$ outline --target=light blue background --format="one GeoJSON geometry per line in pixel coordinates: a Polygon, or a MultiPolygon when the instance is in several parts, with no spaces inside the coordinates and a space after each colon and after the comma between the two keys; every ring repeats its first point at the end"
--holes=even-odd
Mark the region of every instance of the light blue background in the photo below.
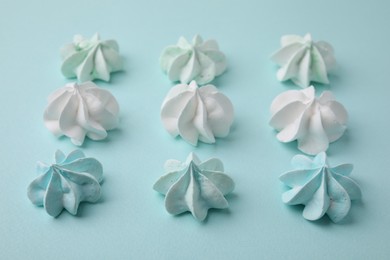
{"type": "Polygon", "coordinates": [[[280,259],[284,258],[305,259],[384,259],[390,257],[389,120],[389,42],[390,6],[387,1],[206,1],[169,0],[165,1],[10,1],[0,0],[0,154],[0,259],[280,259]],[[276,95],[294,86],[276,81],[276,67],[268,58],[278,48],[280,36],[293,33],[304,34],[311,31],[314,40],[328,40],[334,46],[339,67],[329,86],[320,86],[318,90],[331,89],[350,114],[349,128],[344,137],[329,148],[330,164],[349,162],[356,166],[351,176],[361,185],[363,200],[354,204],[348,217],[342,224],[332,224],[327,217],[314,223],[301,218],[302,207],[288,207],[281,202],[283,187],[277,178],[281,173],[290,169],[290,158],[298,152],[295,144],[281,144],[276,140],[274,131],[268,126],[269,106],[276,95]],[[42,116],[49,93],[69,82],[60,73],[59,47],[72,41],[73,35],[79,33],[89,37],[98,31],[104,39],[115,38],[118,42],[125,61],[125,72],[114,74],[110,83],[96,82],[102,87],[109,89],[117,98],[121,107],[120,129],[110,132],[107,142],[86,141],[82,149],[87,155],[101,160],[105,170],[102,200],[96,204],[82,204],[76,217],[64,211],[56,220],[47,215],[43,209],[34,207],[26,197],[26,187],[36,176],[35,161],[51,162],[56,148],[68,153],[75,148],[67,138],[55,139],[44,126],[42,116]],[[172,139],[160,124],[159,108],[171,84],[159,68],[158,59],[163,47],[176,42],[181,35],[190,38],[198,32],[206,39],[215,37],[229,60],[229,69],[213,83],[232,100],[236,112],[234,126],[228,138],[218,140],[215,145],[202,144],[194,148],[180,139],[172,139]],[[189,214],[174,217],[165,212],[163,198],[152,190],[153,183],[161,175],[164,162],[169,158],[183,160],[194,150],[202,160],[214,156],[222,159],[229,174],[236,180],[235,193],[229,197],[230,211],[211,210],[206,223],[199,223],[189,214]]]}

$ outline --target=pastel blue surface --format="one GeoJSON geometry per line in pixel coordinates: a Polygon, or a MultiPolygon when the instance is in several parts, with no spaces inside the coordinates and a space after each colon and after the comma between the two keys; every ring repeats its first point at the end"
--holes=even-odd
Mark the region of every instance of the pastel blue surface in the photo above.
{"type": "Polygon", "coordinates": [[[388,78],[390,55],[388,51],[390,36],[387,27],[390,23],[388,1],[262,1],[185,1],[181,0],[159,1],[15,1],[1,1],[0,18],[1,125],[0,130],[1,174],[0,189],[0,259],[272,259],[388,259],[390,255],[390,201],[388,155],[390,144],[388,114],[390,110],[388,78]],[[277,68],[268,58],[278,48],[281,35],[293,33],[303,35],[308,32],[317,40],[326,40],[334,46],[339,68],[336,75],[330,77],[331,86],[318,87],[320,91],[330,89],[349,112],[350,118],[346,134],[328,149],[329,161],[333,166],[346,161],[355,164],[351,177],[360,184],[363,196],[362,202],[353,203],[349,216],[340,224],[334,224],[326,217],[316,222],[310,222],[301,217],[302,207],[283,205],[280,194],[286,189],[278,179],[280,174],[290,169],[290,160],[297,152],[296,143],[283,144],[276,141],[275,132],[268,125],[270,103],[277,94],[295,87],[288,83],[279,83],[276,79],[277,68]],[[48,94],[68,82],[61,74],[60,46],[72,41],[74,33],[91,36],[98,31],[103,39],[116,39],[125,58],[125,72],[113,74],[110,84],[98,80],[97,84],[108,89],[116,96],[121,107],[120,129],[109,132],[109,138],[102,142],[86,141],[82,149],[88,156],[96,158],[103,164],[105,180],[102,185],[102,197],[98,204],[81,204],[77,216],[64,212],[57,218],[49,217],[43,209],[33,206],[26,195],[28,184],[36,177],[35,166],[37,161],[50,162],[57,148],[67,153],[75,149],[68,138],[56,139],[44,126],[42,117],[48,94]],[[228,59],[228,71],[213,81],[235,106],[235,122],[229,138],[217,140],[215,145],[200,144],[196,149],[180,139],[172,139],[162,126],[159,115],[160,106],[171,85],[160,69],[158,59],[163,48],[176,42],[181,35],[191,39],[198,32],[204,39],[215,38],[228,59]],[[204,159],[215,157],[223,160],[226,172],[235,180],[236,188],[228,198],[230,210],[211,210],[205,223],[198,223],[189,213],[173,217],[164,210],[163,197],[152,189],[153,184],[163,173],[164,162],[168,159],[184,160],[191,150],[204,159]]]}

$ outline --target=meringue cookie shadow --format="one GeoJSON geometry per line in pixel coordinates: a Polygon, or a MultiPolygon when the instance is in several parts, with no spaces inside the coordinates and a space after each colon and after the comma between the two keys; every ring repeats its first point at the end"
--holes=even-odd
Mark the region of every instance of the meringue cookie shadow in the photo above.
{"type": "MultiPolygon", "coordinates": [[[[81,147],[84,149],[85,148],[105,147],[107,148],[111,146],[109,145],[115,145],[119,143],[124,140],[123,139],[125,134],[129,134],[127,132],[120,128],[114,128],[116,129],[109,130],[108,133],[109,133],[105,139],[99,140],[95,140],[88,138],[85,139],[81,147]]],[[[60,139],[64,140],[65,143],[67,138],[66,136],[65,136],[61,136],[60,139]]]]}

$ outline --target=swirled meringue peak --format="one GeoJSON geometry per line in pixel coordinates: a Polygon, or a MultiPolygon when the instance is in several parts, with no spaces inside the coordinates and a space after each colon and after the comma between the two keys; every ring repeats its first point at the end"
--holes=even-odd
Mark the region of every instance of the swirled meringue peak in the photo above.
{"type": "Polygon", "coordinates": [[[75,145],[82,145],[86,136],[93,140],[101,140],[107,138],[107,130],[115,129],[118,124],[119,105],[116,100],[109,91],[100,88],[92,82],[86,82],[81,84],[74,83],[68,84],[64,87],[57,90],[49,96],[48,101],[49,103],[44,113],[44,122],[46,126],[52,133],[58,137],[64,135],[70,138],[75,145]]]}
{"type": "Polygon", "coordinates": [[[292,80],[297,85],[303,88],[309,87],[311,81],[325,84],[329,84],[327,73],[335,67],[336,62],[334,55],[333,47],[328,43],[324,41],[314,42],[313,41],[310,34],[307,34],[303,37],[296,35],[286,35],[281,38],[281,49],[272,55],[271,59],[281,67],[276,74],[279,81],[292,80]]]}
{"type": "Polygon", "coordinates": [[[55,163],[50,165],[38,161],[37,169],[39,176],[28,186],[28,197],[33,204],[37,206],[43,206],[47,213],[51,216],[56,217],[65,209],[71,214],[76,215],[80,203],[84,201],[89,202],[95,202],[99,200],[101,193],[100,183],[103,178],[103,169],[100,162],[93,158],[86,157],[81,150],[75,150],[65,157],[65,154],[59,150],[55,154],[55,163]]]}
{"type": "Polygon", "coordinates": [[[206,218],[209,208],[225,209],[229,206],[227,201],[224,196],[233,191],[234,187],[234,182],[228,175],[224,174],[224,170],[223,163],[218,159],[214,158],[201,162],[195,154],[191,153],[185,162],[181,162],[176,160],[168,160],[165,164],[165,174],[153,186],[154,190],[166,196],[165,199],[165,207],[169,214],[176,215],[189,211],[197,220],[202,221],[206,218]]]}
{"type": "Polygon", "coordinates": [[[162,69],[168,76],[169,80],[176,82],[177,81],[187,84],[193,80],[195,80],[199,85],[203,85],[209,83],[216,77],[222,74],[225,70],[227,66],[225,55],[219,50],[219,46],[215,40],[211,40],[203,41],[199,35],[196,35],[190,44],[184,37],[181,37],[176,45],[169,46],[164,49],[160,58],[160,64],[162,69]]]}
{"type": "Polygon", "coordinates": [[[100,40],[99,34],[95,34],[91,39],[86,39],[80,35],[75,35],[74,38],[73,43],[65,45],[61,50],[61,55],[63,62],[61,69],[64,76],[68,78],[76,78],[81,82],[83,82],[98,79],[106,81],[110,81],[110,73],[122,70],[123,65],[122,63],[122,59],[119,54],[119,46],[115,40],[100,40]]]}
{"type": "Polygon", "coordinates": [[[351,207],[351,200],[361,199],[361,191],[358,185],[349,176],[353,168],[353,164],[342,164],[335,167],[328,166],[326,159],[326,154],[322,152],[312,159],[303,155],[296,155],[292,160],[292,165],[295,169],[285,173],[280,176],[281,181],[291,189],[283,193],[282,198],[283,202],[289,205],[296,205],[301,204],[305,205],[303,213],[304,218],[310,220],[318,220],[326,213],[333,222],[339,222],[347,215],[351,207]]]}
{"type": "Polygon", "coordinates": [[[233,121],[234,115],[233,105],[227,97],[218,91],[216,87],[212,85],[207,85],[199,88],[194,80],[189,85],[185,84],[179,84],[171,88],[162,105],[161,112],[161,118],[164,126],[169,133],[175,137],[180,135],[184,140],[193,145],[197,146],[198,140],[207,143],[215,143],[215,137],[226,137],[228,134],[233,121]]]}
{"type": "Polygon", "coordinates": [[[346,129],[346,125],[348,117],[347,112],[342,104],[336,101],[333,95],[330,91],[324,91],[319,98],[315,98],[315,88],[312,86],[302,90],[290,90],[282,93],[275,98],[271,105],[271,111],[272,117],[269,124],[278,131],[277,139],[282,142],[290,142],[296,140],[298,141],[298,148],[303,152],[314,155],[327,150],[330,143],[339,139],[343,134],[346,129]]]}

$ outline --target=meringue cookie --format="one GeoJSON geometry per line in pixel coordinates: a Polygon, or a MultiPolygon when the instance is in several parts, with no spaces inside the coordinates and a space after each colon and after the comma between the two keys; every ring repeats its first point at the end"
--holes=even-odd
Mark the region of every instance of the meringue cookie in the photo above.
{"type": "Polygon", "coordinates": [[[185,38],[181,37],[176,45],[169,46],[165,48],[160,58],[160,64],[162,69],[168,76],[171,81],[179,81],[186,84],[194,80],[200,85],[206,84],[212,81],[215,77],[220,75],[225,71],[227,64],[225,56],[219,49],[217,42],[214,40],[208,40],[204,42],[200,36],[196,35],[190,44],[185,38]]]}
{"type": "Polygon", "coordinates": [[[291,79],[295,84],[303,88],[309,87],[311,81],[317,82],[325,84],[329,84],[329,80],[327,74],[335,66],[336,62],[334,55],[333,47],[328,43],[323,41],[313,42],[310,34],[307,34],[303,37],[296,35],[286,35],[281,38],[281,49],[272,55],[271,59],[276,63],[281,66],[277,73],[277,77],[279,81],[283,81],[291,79]]]}
{"type": "Polygon", "coordinates": [[[91,202],[96,202],[100,198],[101,192],[100,182],[103,180],[103,169],[100,162],[93,158],[86,157],[81,150],[76,150],[72,152],[67,156],[58,149],[55,155],[55,163],[50,166],[38,161],[37,170],[40,175],[28,186],[28,197],[33,204],[37,206],[43,206],[47,213],[51,216],[56,217],[65,209],[71,214],[76,215],[80,202],[84,201],[91,202]]]}
{"type": "Polygon", "coordinates": [[[116,128],[118,121],[119,107],[116,100],[109,91],[100,88],[92,82],[87,82],[80,84],[74,83],[68,84],[64,87],[57,90],[49,96],[48,101],[49,103],[44,113],[44,121],[46,126],[51,132],[57,136],[64,135],[70,137],[72,142],[76,145],[82,145],[86,136],[93,140],[101,140],[107,137],[107,131],[116,128]]]}
{"type": "Polygon", "coordinates": [[[164,126],[169,133],[175,137],[179,135],[186,141],[193,145],[197,145],[198,140],[207,143],[215,143],[215,137],[226,137],[228,134],[233,121],[234,114],[233,107],[230,101],[226,96],[219,92],[215,86],[211,85],[207,85],[199,88],[194,80],[189,85],[181,84],[172,87],[162,104],[161,113],[161,118],[164,126]]]}
{"type": "Polygon", "coordinates": [[[165,175],[160,178],[153,186],[154,190],[166,196],[165,199],[165,206],[168,213],[175,215],[188,211],[199,221],[203,221],[206,217],[209,209],[214,208],[221,209],[228,208],[228,203],[224,196],[233,191],[234,187],[234,183],[232,179],[224,173],[223,163],[218,159],[214,158],[201,162],[195,154],[192,152],[184,163],[176,160],[168,160],[165,164],[165,175]]]}
{"type": "Polygon", "coordinates": [[[333,222],[339,222],[347,215],[351,207],[351,200],[361,199],[361,191],[358,185],[349,176],[354,166],[350,164],[342,164],[335,167],[329,167],[326,161],[326,154],[323,152],[316,156],[313,160],[308,157],[301,155],[296,155],[292,160],[292,164],[295,169],[280,176],[280,180],[291,189],[283,193],[282,198],[283,202],[289,205],[296,205],[301,204],[305,205],[303,213],[304,218],[310,220],[318,220],[326,213],[333,222]]]}
{"type": "Polygon", "coordinates": [[[335,141],[341,137],[346,129],[346,125],[348,117],[347,112],[341,103],[336,101],[332,93],[328,91],[324,91],[318,99],[315,98],[315,88],[312,86],[302,90],[292,90],[284,92],[276,97],[271,105],[271,111],[272,117],[269,124],[278,131],[280,131],[277,135],[278,140],[282,142],[290,142],[296,140],[298,141],[298,148],[305,153],[314,155],[327,150],[330,143],[335,141]]]}
{"type": "Polygon", "coordinates": [[[76,77],[80,82],[91,81],[89,80],[100,79],[106,81],[110,81],[110,73],[122,70],[123,65],[122,60],[119,54],[119,46],[115,40],[100,40],[99,35],[95,34],[91,39],[86,39],[80,35],[75,35],[74,38],[73,43],[65,45],[61,50],[61,54],[63,62],[61,69],[64,76],[68,78],[72,78],[76,77]]]}

